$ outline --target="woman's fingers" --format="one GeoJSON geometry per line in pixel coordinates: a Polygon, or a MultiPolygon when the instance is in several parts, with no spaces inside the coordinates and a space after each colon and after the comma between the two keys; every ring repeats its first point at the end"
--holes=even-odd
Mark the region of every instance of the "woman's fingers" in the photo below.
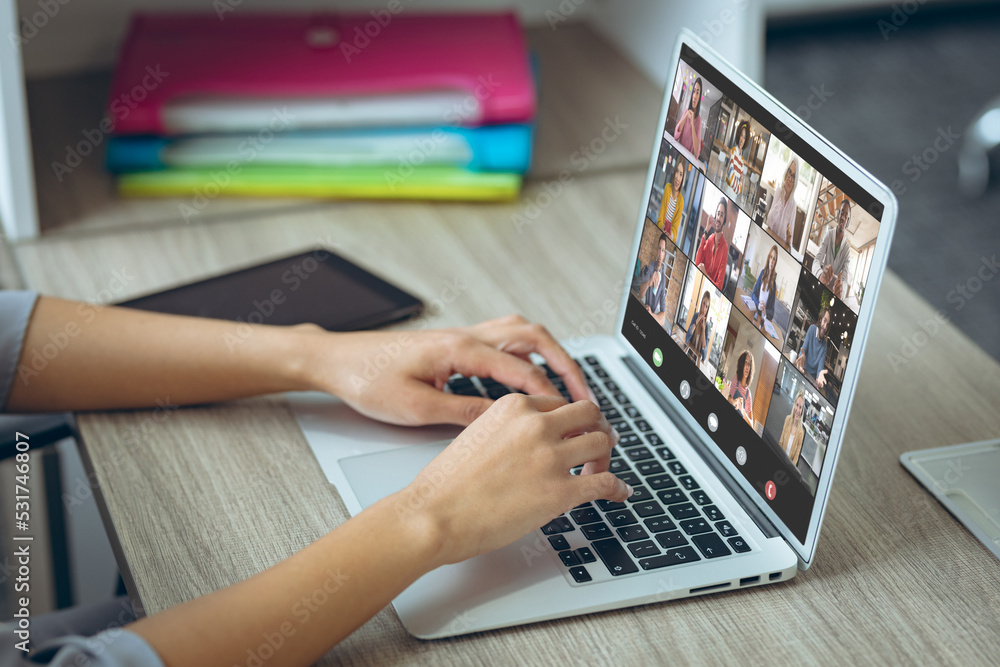
{"type": "Polygon", "coordinates": [[[611,451],[615,442],[611,435],[603,431],[596,431],[576,436],[566,441],[566,446],[572,448],[570,460],[572,467],[583,464],[584,468],[581,472],[581,476],[601,473],[607,471],[610,463],[611,451]]]}
{"type": "Polygon", "coordinates": [[[556,429],[555,434],[563,438],[578,434],[596,431],[603,431],[613,438],[612,434],[618,435],[597,406],[588,400],[582,400],[564,406],[553,412],[550,419],[556,429]]]}
{"type": "Polygon", "coordinates": [[[599,499],[605,499],[616,502],[623,502],[632,495],[632,488],[626,483],[610,472],[603,472],[598,474],[582,476],[576,476],[571,480],[570,507],[599,499]]]}
{"type": "Polygon", "coordinates": [[[537,394],[560,397],[561,395],[546,375],[542,368],[516,355],[499,350],[479,340],[470,337],[469,342],[452,349],[451,360],[452,371],[468,376],[488,377],[507,385],[530,394],[537,394]]]}
{"type": "Polygon", "coordinates": [[[490,344],[510,354],[525,357],[533,352],[541,355],[553,371],[562,378],[574,400],[592,400],[592,395],[588,388],[581,369],[544,326],[529,323],[521,316],[511,316],[498,320],[490,321],[474,327],[475,335],[490,344]]]}
{"type": "Polygon", "coordinates": [[[467,426],[477,419],[493,404],[492,400],[486,398],[445,393],[422,382],[416,381],[409,384],[409,408],[412,425],[431,424],[453,424],[467,426]]]}

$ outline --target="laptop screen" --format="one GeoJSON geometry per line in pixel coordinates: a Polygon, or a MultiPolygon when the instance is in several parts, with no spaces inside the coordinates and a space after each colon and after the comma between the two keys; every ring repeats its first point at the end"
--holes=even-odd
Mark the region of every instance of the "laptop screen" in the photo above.
{"type": "MultiPolygon", "coordinates": [[[[638,251],[634,259],[622,333],[789,528],[804,543],[845,374],[883,212],[882,204],[685,44],[668,96],[668,106],[638,251]]],[[[808,103],[819,104],[824,91],[810,91],[808,103]]]]}

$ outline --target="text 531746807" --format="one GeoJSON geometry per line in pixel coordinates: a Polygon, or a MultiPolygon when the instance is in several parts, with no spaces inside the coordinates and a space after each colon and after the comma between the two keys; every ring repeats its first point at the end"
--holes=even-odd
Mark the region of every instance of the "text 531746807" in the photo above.
{"type": "Polygon", "coordinates": [[[31,463],[29,455],[30,444],[28,436],[18,432],[15,439],[16,443],[14,491],[14,511],[13,558],[16,569],[14,584],[15,597],[14,602],[15,610],[13,620],[15,624],[16,648],[27,653],[30,637],[30,578],[31,542],[33,538],[28,532],[30,527],[30,481],[31,463]]]}

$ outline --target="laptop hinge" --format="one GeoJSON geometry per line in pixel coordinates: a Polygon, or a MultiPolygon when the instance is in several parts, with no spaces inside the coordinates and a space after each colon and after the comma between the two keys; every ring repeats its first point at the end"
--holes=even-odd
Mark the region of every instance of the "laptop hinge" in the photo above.
{"type": "Polygon", "coordinates": [[[780,537],[780,533],[769,519],[764,515],[741,487],[734,481],[729,473],[708,451],[702,440],[687,423],[683,416],[667,399],[662,390],[646,377],[637,361],[628,356],[620,358],[633,374],[686,438],[731,494],[747,513],[766,537],[780,537]]]}

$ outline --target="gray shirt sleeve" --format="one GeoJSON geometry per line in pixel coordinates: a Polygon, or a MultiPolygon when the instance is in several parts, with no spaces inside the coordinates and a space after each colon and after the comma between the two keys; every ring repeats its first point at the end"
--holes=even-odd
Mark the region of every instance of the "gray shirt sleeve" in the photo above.
{"type": "Polygon", "coordinates": [[[9,640],[0,649],[0,667],[34,667],[40,665],[51,667],[75,667],[82,664],[91,667],[165,667],[157,654],[145,640],[130,631],[120,628],[111,629],[91,637],[71,635],[58,638],[27,654],[12,645],[17,640],[7,636],[9,631],[1,625],[0,635],[9,640]]]}
{"type": "Polygon", "coordinates": [[[0,290],[0,412],[5,412],[12,385],[17,376],[17,369],[22,350],[26,330],[38,295],[35,292],[0,290]]]}

